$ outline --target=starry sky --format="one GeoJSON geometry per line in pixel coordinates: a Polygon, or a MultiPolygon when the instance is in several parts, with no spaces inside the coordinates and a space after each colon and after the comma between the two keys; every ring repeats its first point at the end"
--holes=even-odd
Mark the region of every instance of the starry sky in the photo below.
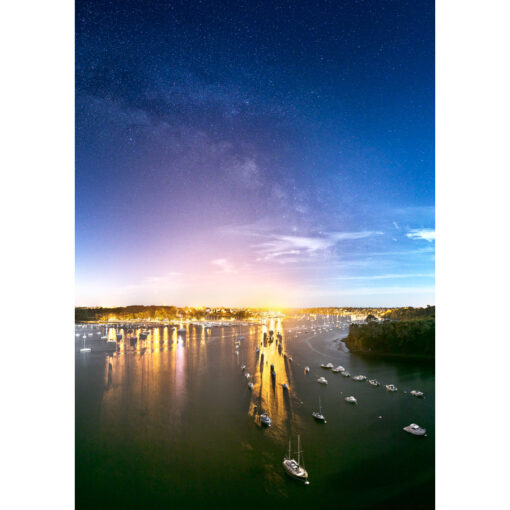
{"type": "Polygon", "coordinates": [[[76,305],[93,306],[152,304],[203,306],[418,306],[434,303],[435,201],[434,150],[434,2],[389,0],[243,1],[201,0],[101,1],[76,1],[76,305]]]}

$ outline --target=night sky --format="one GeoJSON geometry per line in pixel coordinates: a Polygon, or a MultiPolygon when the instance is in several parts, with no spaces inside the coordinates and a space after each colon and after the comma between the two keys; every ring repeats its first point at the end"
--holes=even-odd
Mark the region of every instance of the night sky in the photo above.
{"type": "Polygon", "coordinates": [[[433,0],[206,1],[76,1],[76,305],[108,305],[139,304],[261,306],[370,306],[423,305],[434,304],[434,4],[433,0]]]}

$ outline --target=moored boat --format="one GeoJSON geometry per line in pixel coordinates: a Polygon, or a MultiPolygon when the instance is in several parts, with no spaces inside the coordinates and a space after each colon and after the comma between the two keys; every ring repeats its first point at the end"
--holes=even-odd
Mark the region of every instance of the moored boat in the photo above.
{"type": "Polygon", "coordinates": [[[411,434],[418,436],[426,436],[426,429],[421,427],[415,423],[411,423],[411,424],[403,428],[403,430],[411,434]]]}
{"type": "Polygon", "coordinates": [[[304,482],[307,486],[309,483],[308,478],[308,474],[304,466],[304,460],[301,466],[301,454],[303,453],[300,449],[300,437],[298,434],[298,441],[297,460],[292,458],[291,447],[291,442],[289,439],[289,449],[288,456],[284,456],[283,466],[286,473],[290,476],[304,482]]]}

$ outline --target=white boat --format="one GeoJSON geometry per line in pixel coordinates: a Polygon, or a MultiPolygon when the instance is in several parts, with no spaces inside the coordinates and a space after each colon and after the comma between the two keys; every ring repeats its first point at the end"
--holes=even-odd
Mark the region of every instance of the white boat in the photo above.
{"type": "Polygon", "coordinates": [[[107,340],[108,337],[106,336],[101,336],[102,341],[103,340],[107,340]]]}
{"type": "Polygon", "coordinates": [[[312,415],[314,419],[318,421],[323,423],[327,423],[327,422],[324,415],[322,410],[320,398],[319,399],[319,411],[316,411],[312,412],[312,415]]]}
{"type": "Polygon", "coordinates": [[[289,387],[287,383],[283,383],[282,386],[283,390],[289,390],[289,387]]]}
{"type": "Polygon", "coordinates": [[[353,377],[353,380],[358,381],[364,381],[366,380],[366,376],[362,375],[358,375],[353,377]]]}
{"type": "Polygon", "coordinates": [[[332,368],[332,372],[337,373],[346,371],[344,370],[346,369],[342,366],[339,366],[337,367],[333,369],[332,368]]]}
{"type": "Polygon", "coordinates": [[[262,413],[260,416],[260,421],[262,425],[267,427],[271,426],[271,419],[268,413],[262,413]]]}
{"type": "Polygon", "coordinates": [[[403,430],[411,434],[419,436],[425,436],[426,434],[426,429],[423,428],[416,424],[412,423],[411,424],[403,428],[403,430]]]}
{"type": "Polygon", "coordinates": [[[410,394],[416,397],[420,398],[424,397],[424,393],[420,391],[415,390],[411,390],[413,391],[410,391],[410,394]]]}
{"type": "Polygon", "coordinates": [[[321,368],[327,369],[331,369],[333,368],[333,364],[331,363],[327,363],[329,364],[321,364],[321,368]]]}
{"type": "Polygon", "coordinates": [[[82,353],[86,353],[91,352],[91,348],[86,347],[85,345],[85,341],[86,337],[84,335],[83,340],[83,348],[80,349],[81,354],[82,353]]]}
{"type": "Polygon", "coordinates": [[[115,344],[117,343],[115,339],[108,339],[107,342],[107,344],[115,344]]]}
{"type": "Polygon", "coordinates": [[[309,372],[310,371],[310,367],[308,366],[307,365],[304,369],[305,374],[309,372]]]}
{"type": "Polygon", "coordinates": [[[375,386],[375,387],[380,386],[380,383],[376,380],[374,379],[372,379],[368,381],[370,385],[375,386]]]}
{"type": "Polygon", "coordinates": [[[346,371],[342,372],[341,371],[341,375],[345,377],[350,377],[350,373],[346,371]]]}
{"type": "Polygon", "coordinates": [[[319,377],[317,380],[317,382],[321,384],[326,385],[328,384],[328,381],[323,377],[319,377]]]}
{"type": "Polygon", "coordinates": [[[78,337],[80,336],[80,333],[76,333],[75,336],[78,337]]]}
{"type": "Polygon", "coordinates": [[[251,376],[249,372],[248,371],[245,375],[245,377],[248,381],[249,380],[251,376]]]}
{"type": "Polygon", "coordinates": [[[253,390],[254,386],[253,382],[248,382],[248,388],[251,390],[253,390]]]}
{"type": "Polygon", "coordinates": [[[298,434],[298,441],[297,460],[292,458],[291,449],[291,442],[289,439],[289,451],[288,456],[284,457],[283,466],[286,473],[290,476],[297,479],[303,481],[307,486],[309,483],[308,478],[308,474],[304,466],[304,460],[301,466],[301,457],[302,451],[300,451],[300,437],[298,434]]]}
{"type": "Polygon", "coordinates": [[[246,366],[244,363],[241,367],[241,369],[243,372],[246,368],[246,366]]]}
{"type": "Polygon", "coordinates": [[[349,403],[357,404],[357,399],[353,396],[349,396],[345,398],[345,401],[349,403]]]}
{"type": "Polygon", "coordinates": [[[389,384],[385,386],[387,391],[394,392],[395,392],[399,389],[392,384],[389,384]]]}

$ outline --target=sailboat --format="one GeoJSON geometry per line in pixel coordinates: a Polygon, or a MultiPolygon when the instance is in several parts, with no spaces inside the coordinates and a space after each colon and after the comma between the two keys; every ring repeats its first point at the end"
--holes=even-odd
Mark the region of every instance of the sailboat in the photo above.
{"type": "Polygon", "coordinates": [[[287,474],[292,477],[302,481],[307,485],[309,484],[308,478],[308,474],[304,466],[304,459],[303,462],[303,466],[301,466],[301,456],[302,452],[300,449],[300,437],[298,434],[298,444],[297,457],[297,461],[292,458],[291,449],[291,442],[289,439],[289,449],[288,456],[285,457],[283,461],[283,466],[287,474]]]}
{"type": "Polygon", "coordinates": [[[80,352],[83,353],[91,352],[91,348],[85,346],[86,337],[84,335],[83,340],[83,348],[80,349],[80,352]]]}
{"type": "Polygon", "coordinates": [[[316,411],[312,412],[312,416],[318,421],[322,422],[323,423],[327,423],[327,422],[324,415],[322,410],[320,398],[319,399],[319,411],[316,411]]]}

